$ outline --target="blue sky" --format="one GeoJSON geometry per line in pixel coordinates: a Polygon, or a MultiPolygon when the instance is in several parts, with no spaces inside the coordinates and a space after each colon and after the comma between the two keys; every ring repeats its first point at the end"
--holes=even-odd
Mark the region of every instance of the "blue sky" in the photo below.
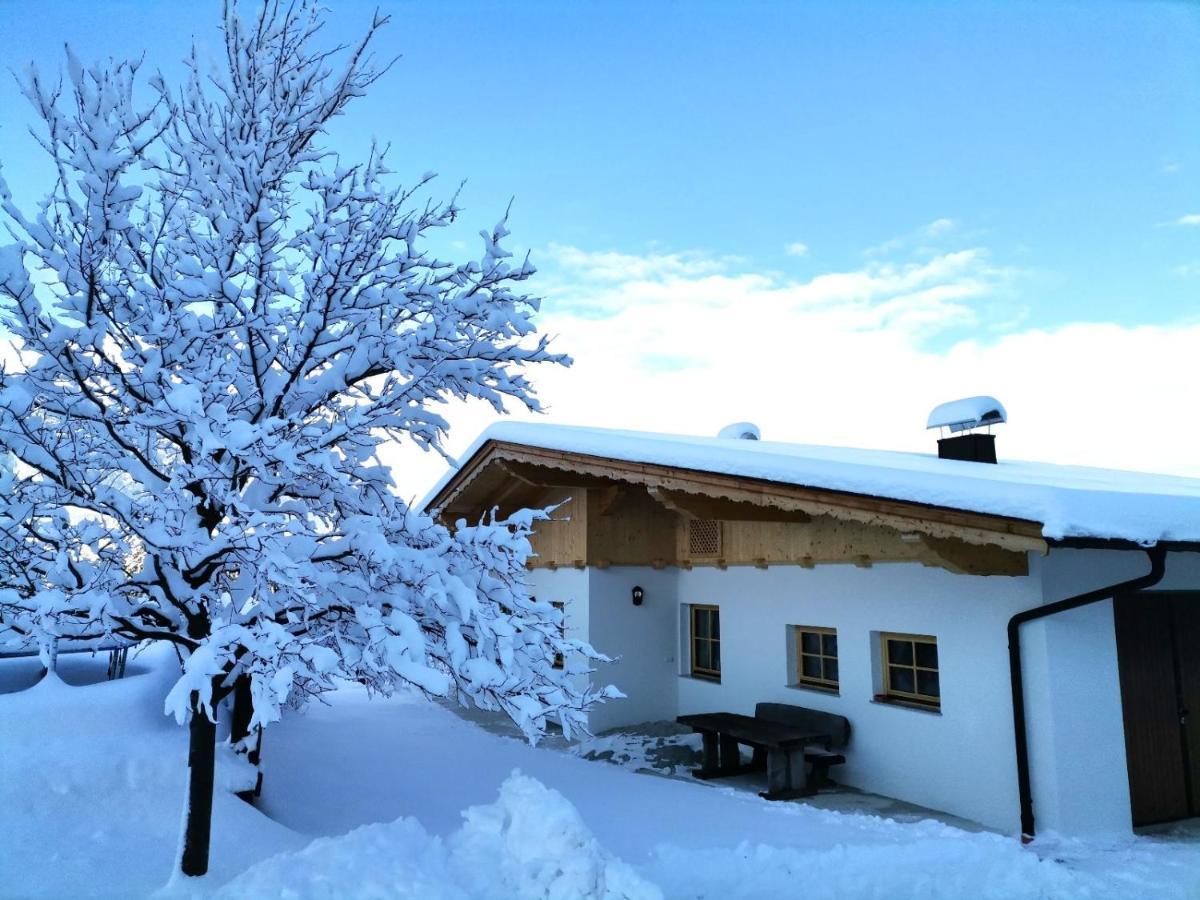
{"type": "MultiPolygon", "coordinates": [[[[1092,1],[1085,3],[778,3],[382,4],[395,18],[380,40],[380,51],[405,54],[393,73],[350,116],[335,143],[354,149],[372,135],[393,142],[400,172],[435,169],[451,180],[468,177],[467,209],[488,221],[510,194],[516,197],[515,236],[536,247],[554,243],[632,251],[653,247],[732,254],[801,275],[852,264],[863,250],[943,217],[976,231],[1005,263],[1031,271],[1020,298],[1038,325],[1080,318],[1158,322],[1193,312],[1200,280],[1200,230],[1162,225],[1200,211],[1200,5],[1092,1]],[[809,246],[807,257],[788,257],[783,248],[797,241],[809,246]]],[[[147,53],[150,64],[172,68],[193,35],[214,47],[215,3],[6,2],[0,8],[0,40],[13,67],[25,56],[55,64],[67,40],[85,57],[147,53]]],[[[0,148],[10,180],[20,185],[30,162],[22,130],[29,114],[7,78],[0,91],[0,148]]],[[[360,26],[374,4],[334,2],[331,29],[349,36],[360,26]]]]}
{"type": "MultiPolygon", "coordinates": [[[[689,303],[733,303],[724,316],[768,317],[781,290],[791,311],[812,301],[872,313],[836,328],[900,330],[915,351],[950,360],[956,348],[992,346],[1004,338],[1095,323],[1177,329],[1200,320],[1200,4],[1093,1],[1084,3],[385,3],[394,23],[380,37],[379,52],[404,56],[385,80],[340,123],[328,142],[353,158],[375,137],[392,142],[394,169],[412,176],[433,168],[451,185],[466,177],[467,241],[514,197],[513,242],[531,249],[543,272],[548,326],[593,354],[608,353],[584,321],[617,319],[623,303],[667,304],[671,315],[691,318],[689,303]],[[595,267],[603,254],[621,273],[595,267]]],[[[215,51],[218,4],[4,0],[0,5],[0,45],[13,68],[29,57],[56,66],[66,40],[85,58],[146,53],[148,65],[173,73],[192,36],[215,51]]],[[[24,132],[29,110],[6,78],[0,82],[0,159],[19,199],[31,202],[42,169],[24,132]]],[[[624,366],[649,376],[690,366],[727,382],[719,347],[698,336],[681,347],[659,337],[624,366]]],[[[330,33],[349,38],[359,31],[375,4],[331,2],[330,33]]],[[[553,398],[567,418],[583,418],[569,385],[553,398]]],[[[778,317],[760,322],[765,335],[781,326],[778,317]]],[[[997,374],[1019,361],[996,362],[997,374]]],[[[650,413],[627,414],[632,425],[650,413]]]]}

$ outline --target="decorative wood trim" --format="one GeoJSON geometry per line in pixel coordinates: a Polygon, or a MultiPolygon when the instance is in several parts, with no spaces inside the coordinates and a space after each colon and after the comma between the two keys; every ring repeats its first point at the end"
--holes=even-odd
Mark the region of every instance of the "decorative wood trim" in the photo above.
{"type": "Polygon", "coordinates": [[[705,520],[775,522],[789,522],[806,523],[812,521],[812,516],[803,511],[782,509],[761,503],[736,501],[668,489],[652,485],[647,488],[649,495],[665,507],[687,517],[705,520]]]}
{"type": "Polygon", "coordinates": [[[506,456],[498,456],[494,463],[512,477],[532,486],[543,487],[610,488],[618,486],[613,484],[613,479],[608,477],[581,474],[558,468],[519,461],[506,456]]]}

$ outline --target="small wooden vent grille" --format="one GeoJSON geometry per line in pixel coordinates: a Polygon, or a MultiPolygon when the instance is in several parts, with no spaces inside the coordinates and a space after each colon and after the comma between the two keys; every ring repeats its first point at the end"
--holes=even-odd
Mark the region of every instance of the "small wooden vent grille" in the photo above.
{"type": "Polygon", "coordinates": [[[705,519],[690,519],[688,523],[688,552],[691,557],[718,557],[721,552],[721,524],[719,520],[705,519]]]}

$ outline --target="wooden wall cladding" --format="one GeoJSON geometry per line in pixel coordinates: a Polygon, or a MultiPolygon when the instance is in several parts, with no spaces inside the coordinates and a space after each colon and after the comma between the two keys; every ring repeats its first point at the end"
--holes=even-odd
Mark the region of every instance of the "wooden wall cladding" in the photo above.
{"type": "Polygon", "coordinates": [[[620,490],[602,514],[599,509],[588,517],[587,546],[589,563],[595,565],[673,565],[678,562],[677,535],[680,529],[680,517],[651,498],[645,489],[638,485],[620,490]]]}
{"type": "Polygon", "coordinates": [[[637,565],[642,566],[752,566],[843,564],[866,566],[886,562],[913,562],[964,574],[1018,576],[1028,574],[1027,553],[910,532],[818,515],[804,522],[722,520],[720,556],[694,556],[689,553],[688,515],[671,508],[638,484],[605,488],[552,489],[544,495],[542,503],[571,501],[557,510],[553,521],[540,524],[533,541],[538,556],[530,563],[534,567],[637,565]]]}
{"type": "Polygon", "coordinates": [[[535,532],[531,540],[536,555],[531,561],[531,568],[581,565],[585,563],[587,556],[588,491],[584,489],[553,488],[546,491],[539,500],[538,505],[544,507],[559,504],[548,521],[535,523],[535,532]]]}

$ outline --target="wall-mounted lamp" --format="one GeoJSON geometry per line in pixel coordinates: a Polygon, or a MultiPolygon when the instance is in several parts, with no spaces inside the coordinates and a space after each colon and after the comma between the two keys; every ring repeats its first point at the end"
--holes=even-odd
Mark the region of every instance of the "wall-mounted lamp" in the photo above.
{"type": "Polygon", "coordinates": [[[644,591],[642,587],[638,586],[634,586],[632,589],[632,601],[635,606],[639,606],[642,605],[644,598],[644,591]]]}

